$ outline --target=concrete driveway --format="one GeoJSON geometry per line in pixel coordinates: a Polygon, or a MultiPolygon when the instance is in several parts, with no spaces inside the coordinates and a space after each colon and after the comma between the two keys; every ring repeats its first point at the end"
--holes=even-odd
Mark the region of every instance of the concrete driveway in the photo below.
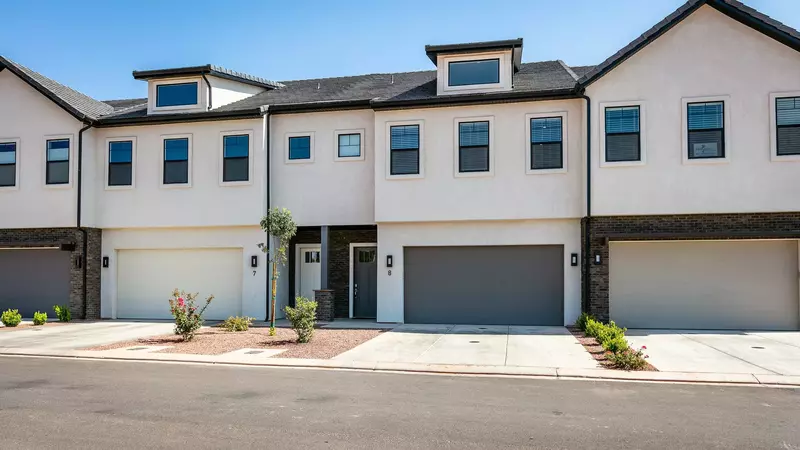
{"type": "Polygon", "coordinates": [[[800,375],[800,332],[717,331],[645,330],[628,330],[627,335],[634,346],[646,346],[649,362],[661,371],[672,372],[702,372],[759,374],[772,375],[800,375]]]}
{"type": "Polygon", "coordinates": [[[39,327],[28,327],[21,329],[0,331],[0,353],[25,353],[44,354],[68,350],[73,350],[156,335],[170,333],[173,328],[172,322],[137,322],[115,321],[100,321],[96,322],[76,322],[51,326],[39,327]]]}
{"type": "Polygon", "coordinates": [[[597,364],[576,339],[563,327],[454,325],[450,324],[434,325],[424,325],[404,324],[334,358],[342,361],[417,363],[456,365],[511,366],[566,368],[596,368],[597,364]]]}

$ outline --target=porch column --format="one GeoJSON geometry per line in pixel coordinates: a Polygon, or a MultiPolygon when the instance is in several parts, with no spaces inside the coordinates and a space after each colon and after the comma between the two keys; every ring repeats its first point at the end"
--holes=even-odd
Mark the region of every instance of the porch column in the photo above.
{"type": "Polygon", "coordinates": [[[326,290],[329,286],[328,281],[329,253],[329,227],[324,225],[321,228],[321,245],[320,266],[321,278],[320,289],[326,290]]]}
{"type": "Polygon", "coordinates": [[[321,226],[320,235],[320,289],[314,291],[314,298],[317,303],[317,320],[324,322],[329,322],[334,320],[334,291],[329,288],[328,276],[329,266],[329,226],[321,226]]]}

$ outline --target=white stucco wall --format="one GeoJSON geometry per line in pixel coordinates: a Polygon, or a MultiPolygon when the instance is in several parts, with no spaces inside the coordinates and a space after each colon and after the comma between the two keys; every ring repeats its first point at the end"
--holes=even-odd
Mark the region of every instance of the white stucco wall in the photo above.
{"type": "Polygon", "coordinates": [[[582,176],[582,100],[577,100],[549,101],[390,111],[380,111],[375,113],[375,221],[380,222],[564,218],[581,217],[583,199],[582,176]],[[526,155],[531,151],[527,125],[529,114],[553,114],[562,112],[567,114],[564,148],[567,158],[565,172],[527,174],[526,155]],[[456,119],[484,118],[492,117],[493,141],[490,146],[490,168],[492,173],[488,176],[457,176],[457,131],[456,119]],[[422,177],[397,179],[389,176],[388,159],[388,124],[423,120],[421,165],[422,177]]]}
{"type": "Polygon", "coordinates": [[[218,77],[206,76],[211,86],[211,102],[212,110],[234,102],[251,96],[264,91],[266,89],[259,87],[250,85],[218,77]]]}
{"type": "Polygon", "coordinates": [[[19,175],[16,188],[0,188],[0,228],[51,227],[67,227],[76,225],[77,161],[77,137],[82,124],[68,113],[19,78],[9,70],[2,70],[0,74],[0,140],[19,139],[17,151],[17,163],[19,167],[19,175]],[[71,185],[45,186],[46,152],[46,140],[49,136],[70,137],[72,150],[70,159],[71,171],[71,185]]]}
{"type": "Polygon", "coordinates": [[[382,322],[404,322],[403,247],[409,246],[510,245],[564,245],[564,325],[573,323],[580,312],[581,272],[579,266],[574,267],[570,265],[570,253],[581,253],[579,220],[528,220],[522,221],[443,222],[437,223],[380,223],[378,228],[377,321],[382,322]],[[393,268],[386,268],[386,255],[393,255],[393,268]]]}
{"type": "MultiPolygon", "coordinates": [[[[266,235],[256,226],[252,227],[198,228],[146,229],[132,230],[103,230],[102,245],[102,256],[109,256],[109,268],[101,268],[101,318],[116,318],[117,276],[117,254],[118,250],[143,249],[197,249],[220,248],[242,248],[242,314],[261,320],[265,319],[267,314],[266,301],[269,266],[263,253],[258,249],[258,244],[266,241],[266,235]],[[251,268],[249,258],[256,254],[259,259],[259,267],[251,268]]],[[[179,288],[191,291],[193,286],[183,286],[179,288]]],[[[165,302],[170,293],[166,292],[164,296],[165,302]]]]}
{"type": "Polygon", "coordinates": [[[271,143],[272,205],[290,209],[298,226],[375,224],[374,207],[374,114],[372,110],[345,111],[299,114],[282,114],[272,116],[270,134],[271,143]],[[338,147],[335,135],[336,130],[359,130],[363,132],[362,145],[363,159],[336,160],[338,147]],[[312,161],[287,161],[288,147],[288,137],[290,133],[313,133],[312,161]]]}
{"type": "Polygon", "coordinates": [[[97,193],[96,208],[96,226],[104,228],[155,227],[187,227],[257,225],[264,213],[265,163],[263,144],[263,118],[231,121],[215,121],[98,129],[95,138],[98,150],[95,154],[98,175],[93,186],[97,193]],[[222,166],[221,151],[221,134],[228,132],[252,132],[251,152],[251,181],[246,184],[225,185],[220,183],[222,166]],[[134,187],[128,189],[106,188],[107,138],[131,137],[136,138],[134,187]],[[164,135],[180,135],[191,134],[191,186],[175,185],[162,186],[163,140],[164,135]]]}
{"type": "Polygon", "coordinates": [[[800,54],[793,50],[735,21],[707,6],[703,7],[628,60],[588,87],[587,93],[592,100],[593,215],[604,215],[800,211],[800,162],[770,161],[770,130],[773,126],[770,119],[770,93],[800,91],[800,54]],[[729,96],[730,141],[725,144],[730,161],[701,164],[684,162],[682,97],[729,96]],[[646,159],[645,165],[624,167],[601,167],[600,141],[604,138],[599,126],[601,114],[600,102],[643,101],[646,113],[646,132],[644,136],[646,159]]]}

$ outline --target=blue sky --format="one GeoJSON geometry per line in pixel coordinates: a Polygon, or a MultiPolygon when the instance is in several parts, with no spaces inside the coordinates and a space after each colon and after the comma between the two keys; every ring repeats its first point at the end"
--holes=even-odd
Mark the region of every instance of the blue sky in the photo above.
{"type": "MultiPolygon", "coordinates": [[[[1,54],[100,100],[146,96],[146,83],[131,79],[131,71],[212,63],[274,80],[286,80],[371,73],[428,70],[434,68],[424,53],[424,45],[515,38],[525,39],[523,61],[561,59],[571,65],[598,64],[682,4],[684,0],[467,0],[414,0],[388,1],[376,0],[296,1],[234,0],[219,1],[197,0],[90,0],[77,2],[32,0],[3,3],[3,25],[0,29],[1,54]]],[[[745,3],[795,28],[800,28],[800,0],[746,0],[745,3]]]]}

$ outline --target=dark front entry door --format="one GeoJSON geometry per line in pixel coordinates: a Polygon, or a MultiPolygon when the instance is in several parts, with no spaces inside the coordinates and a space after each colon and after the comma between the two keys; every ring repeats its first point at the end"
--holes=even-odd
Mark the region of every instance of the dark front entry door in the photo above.
{"type": "Polygon", "coordinates": [[[375,318],[377,310],[377,247],[355,247],[353,257],[354,266],[353,271],[353,316],[357,318],[375,318]]]}

